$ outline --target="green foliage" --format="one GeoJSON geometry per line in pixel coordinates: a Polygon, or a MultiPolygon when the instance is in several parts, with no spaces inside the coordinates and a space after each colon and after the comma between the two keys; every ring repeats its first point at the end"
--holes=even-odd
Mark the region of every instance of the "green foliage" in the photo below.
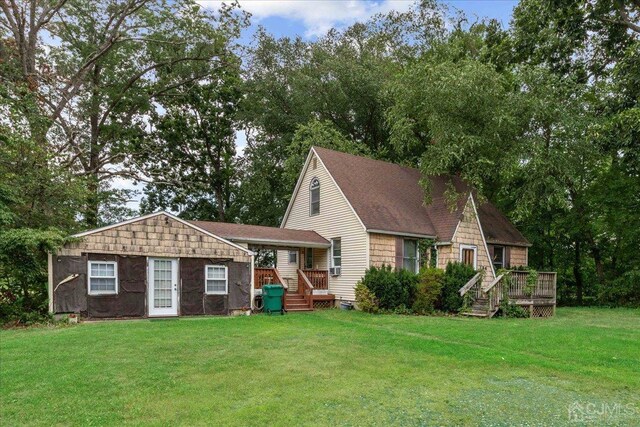
{"type": "Polygon", "coordinates": [[[380,267],[374,266],[365,271],[365,275],[361,280],[362,284],[375,295],[379,308],[383,310],[393,310],[399,307],[411,307],[413,297],[418,279],[416,274],[410,272],[405,270],[394,270],[390,265],[384,265],[380,267]]]}
{"type": "Polygon", "coordinates": [[[477,272],[471,266],[457,262],[453,263],[448,263],[444,273],[442,287],[441,302],[440,307],[443,311],[450,312],[458,312],[464,307],[464,300],[462,296],[460,296],[459,291],[477,272]]]}
{"type": "Polygon", "coordinates": [[[357,307],[358,309],[368,313],[374,313],[374,314],[379,312],[379,307],[377,299],[373,292],[361,281],[358,281],[355,288],[355,295],[357,307]]]}
{"type": "MultiPolygon", "coordinates": [[[[166,93],[159,102],[162,109],[151,114],[154,131],[138,146],[139,166],[153,181],[144,189],[145,197],[140,208],[144,213],[165,209],[181,212],[181,216],[190,219],[228,221],[237,217],[239,210],[234,210],[238,205],[234,203],[238,190],[238,160],[236,156],[235,129],[237,123],[238,105],[242,96],[239,58],[232,53],[220,35],[218,49],[224,57],[224,63],[201,63],[196,70],[189,66],[180,72],[174,71],[162,73],[158,83],[167,86],[177,86],[166,93]],[[206,75],[206,79],[183,86],[178,83],[190,77],[195,73],[206,75]]],[[[189,49],[185,48],[184,56],[189,56],[189,49]]]]}
{"type": "Polygon", "coordinates": [[[419,280],[416,287],[415,298],[412,307],[413,311],[418,314],[426,314],[433,313],[435,309],[439,306],[438,302],[441,296],[444,277],[444,271],[436,268],[423,268],[419,274],[419,280]]]}
{"type": "Polygon", "coordinates": [[[54,251],[64,243],[64,236],[60,231],[55,229],[43,230],[20,228],[0,231],[0,322],[14,321],[21,322],[32,322],[43,316],[47,316],[48,307],[47,282],[47,252],[54,251]]]}
{"type": "Polygon", "coordinates": [[[47,252],[56,250],[64,241],[64,236],[76,228],[76,216],[84,200],[83,184],[81,180],[65,170],[55,166],[49,153],[33,140],[22,136],[16,130],[0,125],[0,322],[31,323],[47,315],[47,252]]]}
{"type": "Polygon", "coordinates": [[[600,304],[611,306],[630,307],[640,307],[640,270],[632,270],[627,272],[601,289],[598,296],[600,304]]]}
{"type": "Polygon", "coordinates": [[[359,306],[364,303],[363,311],[374,312],[380,311],[401,314],[431,314],[437,311],[456,313],[464,309],[464,299],[459,294],[459,289],[477,273],[472,267],[459,263],[449,263],[445,271],[435,268],[424,267],[418,275],[403,269],[395,270],[386,264],[381,267],[372,267],[366,271],[365,275],[358,284],[356,290],[356,296],[359,306]]]}
{"type": "Polygon", "coordinates": [[[509,318],[526,318],[530,317],[529,312],[523,308],[511,302],[507,299],[503,299],[500,304],[500,309],[502,316],[509,318]]]}
{"type": "Polygon", "coordinates": [[[367,147],[345,137],[331,122],[327,121],[321,122],[316,120],[312,120],[306,124],[300,125],[297,129],[294,135],[291,143],[288,147],[288,156],[285,162],[285,175],[291,188],[295,184],[311,147],[316,146],[357,155],[370,155],[369,151],[367,147]]]}
{"type": "Polygon", "coordinates": [[[463,177],[480,189],[488,180],[495,179],[496,166],[509,163],[509,148],[519,129],[516,118],[517,110],[514,106],[515,97],[510,88],[510,78],[497,71],[491,66],[475,60],[464,59],[459,61],[443,60],[421,61],[406,69],[391,86],[394,102],[388,113],[387,119],[391,128],[391,141],[399,152],[418,152],[422,153],[420,165],[424,176],[461,172],[463,177]]]}

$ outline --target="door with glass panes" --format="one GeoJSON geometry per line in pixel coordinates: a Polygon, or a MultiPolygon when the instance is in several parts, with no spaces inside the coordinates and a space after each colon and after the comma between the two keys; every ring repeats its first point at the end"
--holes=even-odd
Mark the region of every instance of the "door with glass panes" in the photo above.
{"type": "Polygon", "coordinates": [[[148,288],[149,286],[148,298],[149,316],[178,316],[178,260],[166,258],[149,258],[148,277],[148,288]]]}

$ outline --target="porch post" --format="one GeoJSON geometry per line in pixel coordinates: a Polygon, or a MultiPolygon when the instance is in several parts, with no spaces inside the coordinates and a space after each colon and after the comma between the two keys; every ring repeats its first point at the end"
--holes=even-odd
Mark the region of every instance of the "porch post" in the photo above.
{"type": "Polygon", "coordinates": [[[255,288],[255,255],[252,251],[251,258],[251,269],[250,274],[251,278],[250,285],[250,306],[252,312],[254,310],[255,288]]]}

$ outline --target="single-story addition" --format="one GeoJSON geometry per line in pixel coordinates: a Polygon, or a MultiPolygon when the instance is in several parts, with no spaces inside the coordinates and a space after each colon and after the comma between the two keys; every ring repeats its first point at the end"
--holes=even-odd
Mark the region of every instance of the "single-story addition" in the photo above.
{"type": "MultiPolygon", "coordinates": [[[[291,311],[331,306],[338,301],[355,301],[354,288],[370,266],[388,265],[417,272],[421,257],[434,254],[438,268],[445,268],[449,261],[464,262],[483,272],[483,280],[467,284],[460,292],[474,295],[474,306],[483,314],[497,310],[491,289],[495,289],[503,276],[495,277],[498,269],[527,265],[529,243],[511,222],[490,202],[478,203],[472,190],[458,177],[438,176],[430,178],[430,203],[425,205],[420,170],[316,147],[312,147],[308,155],[280,227],[270,227],[202,221],[186,221],[164,211],[75,235],[76,240],[49,257],[49,283],[50,311],[57,313],[77,312],[89,317],[130,317],[222,314],[253,308],[254,299],[265,283],[281,283],[286,287],[284,306],[291,311]],[[276,266],[256,266],[255,252],[259,249],[273,250],[277,253],[276,266]],[[434,243],[427,253],[421,253],[419,243],[422,239],[434,243]]],[[[530,294],[521,273],[509,297],[530,308],[533,314],[536,303],[546,310],[555,304],[555,273],[542,273],[538,285],[530,294]]]]}
{"type": "MultiPolygon", "coordinates": [[[[76,313],[91,318],[157,317],[228,314],[237,310],[251,309],[254,295],[254,272],[254,252],[248,247],[277,249],[328,248],[331,243],[312,231],[198,221],[187,221],[166,212],[159,212],[74,235],[74,240],[49,257],[49,291],[50,311],[54,313],[76,313]]],[[[260,276],[263,282],[277,282],[278,278],[260,276]]],[[[289,302],[295,306],[289,308],[296,310],[295,298],[289,302]]]]}

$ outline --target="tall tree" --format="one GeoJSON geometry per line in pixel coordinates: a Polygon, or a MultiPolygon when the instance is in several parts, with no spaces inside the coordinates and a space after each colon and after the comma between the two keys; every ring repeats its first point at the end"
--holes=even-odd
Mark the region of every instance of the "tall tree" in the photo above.
{"type": "MultiPolygon", "coordinates": [[[[145,191],[146,197],[143,203],[143,210],[172,209],[192,218],[223,221],[234,219],[238,214],[232,210],[237,206],[235,202],[237,184],[235,134],[238,104],[241,97],[240,60],[228,50],[223,64],[214,67],[203,65],[207,71],[189,68],[184,70],[195,77],[205,73],[207,78],[195,80],[191,85],[184,85],[168,92],[159,99],[159,109],[152,114],[151,124],[154,129],[148,139],[140,145],[141,170],[152,179],[145,191]]],[[[174,72],[159,79],[175,79],[174,72]]]]}
{"type": "MultiPolygon", "coordinates": [[[[229,31],[236,31],[238,16],[232,12],[235,7],[223,7],[218,17],[192,1],[138,0],[99,3],[70,0],[57,2],[32,1],[3,1],[4,19],[0,19],[6,40],[14,45],[21,71],[17,76],[40,100],[40,115],[46,117],[45,123],[37,128],[31,125],[34,138],[56,151],[63,165],[86,178],[88,193],[84,214],[87,225],[94,226],[100,222],[100,206],[104,196],[103,191],[114,177],[141,178],[132,167],[131,144],[143,136],[147,117],[153,110],[156,99],[165,93],[207,76],[183,73],[184,79],[157,79],[158,74],[189,66],[197,70],[197,63],[222,63],[224,40],[229,31]]],[[[114,196],[110,190],[105,196],[114,196]]]]}
{"type": "MultiPolygon", "coordinates": [[[[274,206],[273,200],[289,199],[292,188],[288,180],[281,179],[289,153],[289,148],[298,129],[312,121],[327,123],[341,135],[380,158],[402,160],[389,142],[388,130],[385,122],[385,110],[390,106],[384,83],[437,39],[444,37],[446,24],[445,8],[432,1],[422,1],[406,13],[391,12],[354,25],[344,30],[332,30],[319,40],[310,42],[299,38],[274,38],[263,30],[259,31],[247,65],[246,78],[246,98],[243,104],[242,115],[248,137],[248,145],[245,151],[245,174],[241,183],[244,200],[254,200],[258,206],[274,206]]],[[[265,217],[247,208],[248,215],[242,218],[254,222],[278,224],[287,204],[277,203],[275,208],[264,209],[265,217]]]]}

